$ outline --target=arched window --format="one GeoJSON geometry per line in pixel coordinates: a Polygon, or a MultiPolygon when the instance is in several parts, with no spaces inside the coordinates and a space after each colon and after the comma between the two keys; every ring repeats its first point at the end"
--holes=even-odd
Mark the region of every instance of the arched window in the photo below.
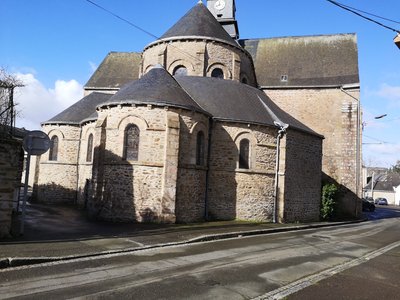
{"type": "Polygon", "coordinates": [[[173,75],[176,76],[187,76],[187,68],[185,66],[181,65],[180,65],[176,67],[175,67],[173,71],[173,75]]]}
{"type": "Polygon", "coordinates": [[[52,161],[57,161],[58,155],[58,147],[59,141],[57,136],[56,135],[51,138],[51,139],[49,155],[49,160],[52,161]]]}
{"type": "Polygon", "coordinates": [[[243,77],[241,81],[243,84],[248,84],[248,81],[246,77],[243,77]]]}
{"type": "Polygon", "coordinates": [[[200,130],[197,134],[196,153],[196,165],[202,166],[204,165],[205,157],[205,142],[204,133],[201,131],[200,130]]]}
{"type": "Polygon", "coordinates": [[[243,139],[240,141],[239,152],[239,168],[245,169],[249,169],[249,162],[250,148],[250,144],[248,139],[243,139]]]}
{"type": "Polygon", "coordinates": [[[214,68],[216,69],[213,69],[211,73],[211,77],[219,78],[224,79],[224,74],[223,70],[219,68],[214,68]]]}
{"type": "Polygon", "coordinates": [[[91,162],[92,161],[93,153],[93,134],[90,134],[88,138],[87,145],[87,151],[86,160],[87,162],[91,162]]]}
{"type": "Polygon", "coordinates": [[[124,152],[123,156],[125,160],[132,161],[138,161],[139,141],[140,131],[138,127],[133,124],[131,124],[126,127],[124,135],[124,152]]]}

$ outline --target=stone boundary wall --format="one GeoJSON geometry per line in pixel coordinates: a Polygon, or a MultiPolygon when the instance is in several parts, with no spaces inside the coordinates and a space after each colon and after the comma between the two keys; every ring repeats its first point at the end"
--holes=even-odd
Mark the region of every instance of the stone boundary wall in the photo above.
{"type": "Polygon", "coordinates": [[[8,139],[0,139],[0,238],[8,237],[10,234],[11,228],[14,193],[15,189],[20,187],[23,161],[23,154],[22,145],[19,141],[8,139]]]}

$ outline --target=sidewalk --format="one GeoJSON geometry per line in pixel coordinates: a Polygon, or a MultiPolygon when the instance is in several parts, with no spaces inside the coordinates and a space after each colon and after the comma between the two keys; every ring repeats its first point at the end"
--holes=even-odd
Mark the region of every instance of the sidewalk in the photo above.
{"type": "Polygon", "coordinates": [[[52,261],[99,255],[132,251],[140,249],[166,246],[164,245],[191,243],[203,241],[284,231],[323,227],[355,222],[350,222],[330,223],[288,224],[256,223],[229,221],[209,222],[185,225],[181,224],[163,224],[111,223],[90,221],[86,217],[84,212],[70,206],[32,204],[27,206],[24,235],[11,239],[0,240],[0,268],[52,261]]]}

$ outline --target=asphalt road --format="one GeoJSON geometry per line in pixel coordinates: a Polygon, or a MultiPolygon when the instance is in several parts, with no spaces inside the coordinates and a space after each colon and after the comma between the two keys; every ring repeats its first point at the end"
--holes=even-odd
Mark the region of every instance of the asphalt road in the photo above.
{"type": "Polygon", "coordinates": [[[322,291],[333,299],[375,299],[382,298],[382,290],[377,288],[368,288],[372,285],[387,284],[386,300],[395,295],[393,291],[399,292],[399,277],[400,221],[398,217],[317,230],[316,229],[251,237],[246,237],[187,245],[151,249],[130,253],[79,259],[73,261],[52,263],[11,269],[0,270],[0,300],[15,297],[19,299],[64,299],[68,298],[93,299],[265,299],[277,299],[288,297],[295,299],[321,299],[321,291],[312,289],[324,285],[322,291]],[[351,278],[358,288],[364,287],[360,280],[368,279],[365,288],[372,291],[367,297],[351,287],[344,289],[338,288],[338,282],[346,283],[346,271],[359,275],[351,278]],[[385,263],[385,270],[374,271],[381,263],[385,263]]]}

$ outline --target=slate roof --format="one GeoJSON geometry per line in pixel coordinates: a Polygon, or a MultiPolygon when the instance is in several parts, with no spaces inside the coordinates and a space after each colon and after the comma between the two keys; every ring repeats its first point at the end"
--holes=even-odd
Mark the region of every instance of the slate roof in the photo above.
{"type": "Polygon", "coordinates": [[[356,34],[338,34],[336,35],[306,36],[298,37],[287,37],[263,39],[256,39],[240,40],[239,42],[253,57],[257,79],[260,86],[265,87],[294,87],[342,85],[359,83],[358,60],[356,34]],[[281,75],[287,75],[287,81],[281,81],[281,75]]]}
{"type": "MultiPolygon", "coordinates": [[[[394,192],[393,186],[394,187],[398,187],[400,184],[400,174],[396,173],[392,172],[394,173],[389,173],[376,182],[375,182],[374,186],[374,190],[385,191],[389,191],[394,192]]],[[[371,189],[371,180],[364,188],[364,189],[369,190],[371,189]]]]}
{"type": "Polygon", "coordinates": [[[287,124],[293,128],[322,137],[299,121],[292,117],[277,106],[265,93],[258,89],[235,81],[208,77],[197,77],[184,76],[175,78],[181,85],[203,109],[210,113],[215,119],[233,122],[239,122],[272,126],[275,126],[274,121],[280,121],[287,124]],[[265,106],[269,107],[266,110],[265,106]]]}
{"type": "Polygon", "coordinates": [[[152,69],[141,78],[126,85],[118,92],[105,102],[100,104],[99,107],[122,104],[149,104],[163,106],[169,106],[183,108],[202,112],[216,119],[231,122],[241,122],[264,125],[275,126],[274,121],[278,119],[296,129],[317,135],[314,131],[292,117],[282,110],[267,97],[262,91],[247,85],[234,81],[208,77],[186,76],[172,77],[163,67],[157,67],[152,69]],[[271,110],[275,115],[271,115],[271,110]]]}
{"type": "Polygon", "coordinates": [[[102,62],[86,84],[84,88],[101,89],[115,88],[117,89],[129,81],[138,79],[139,73],[139,69],[141,61],[141,53],[131,52],[110,52],[102,62]]]}
{"type": "Polygon", "coordinates": [[[138,80],[130,82],[123,87],[112,97],[99,106],[130,103],[135,104],[148,104],[165,106],[166,105],[204,112],[201,108],[181,87],[172,75],[171,75],[163,68],[160,66],[152,69],[138,80]]]}
{"type": "Polygon", "coordinates": [[[65,124],[78,125],[84,121],[91,119],[95,120],[97,117],[96,108],[98,104],[103,102],[110,98],[113,95],[104,93],[93,92],[80,100],[57,115],[49,120],[41,123],[42,125],[47,124],[65,124]]]}
{"type": "Polygon", "coordinates": [[[236,41],[230,36],[207,8],[207,7],[200,2],[189,11],[174,25],[163,35],[161,36],[160,40],[168,39],[172,39],[186,37],[197,37],[206,38],[214,40],[220,40],[236,47],[240,47],[236,41]]]}

